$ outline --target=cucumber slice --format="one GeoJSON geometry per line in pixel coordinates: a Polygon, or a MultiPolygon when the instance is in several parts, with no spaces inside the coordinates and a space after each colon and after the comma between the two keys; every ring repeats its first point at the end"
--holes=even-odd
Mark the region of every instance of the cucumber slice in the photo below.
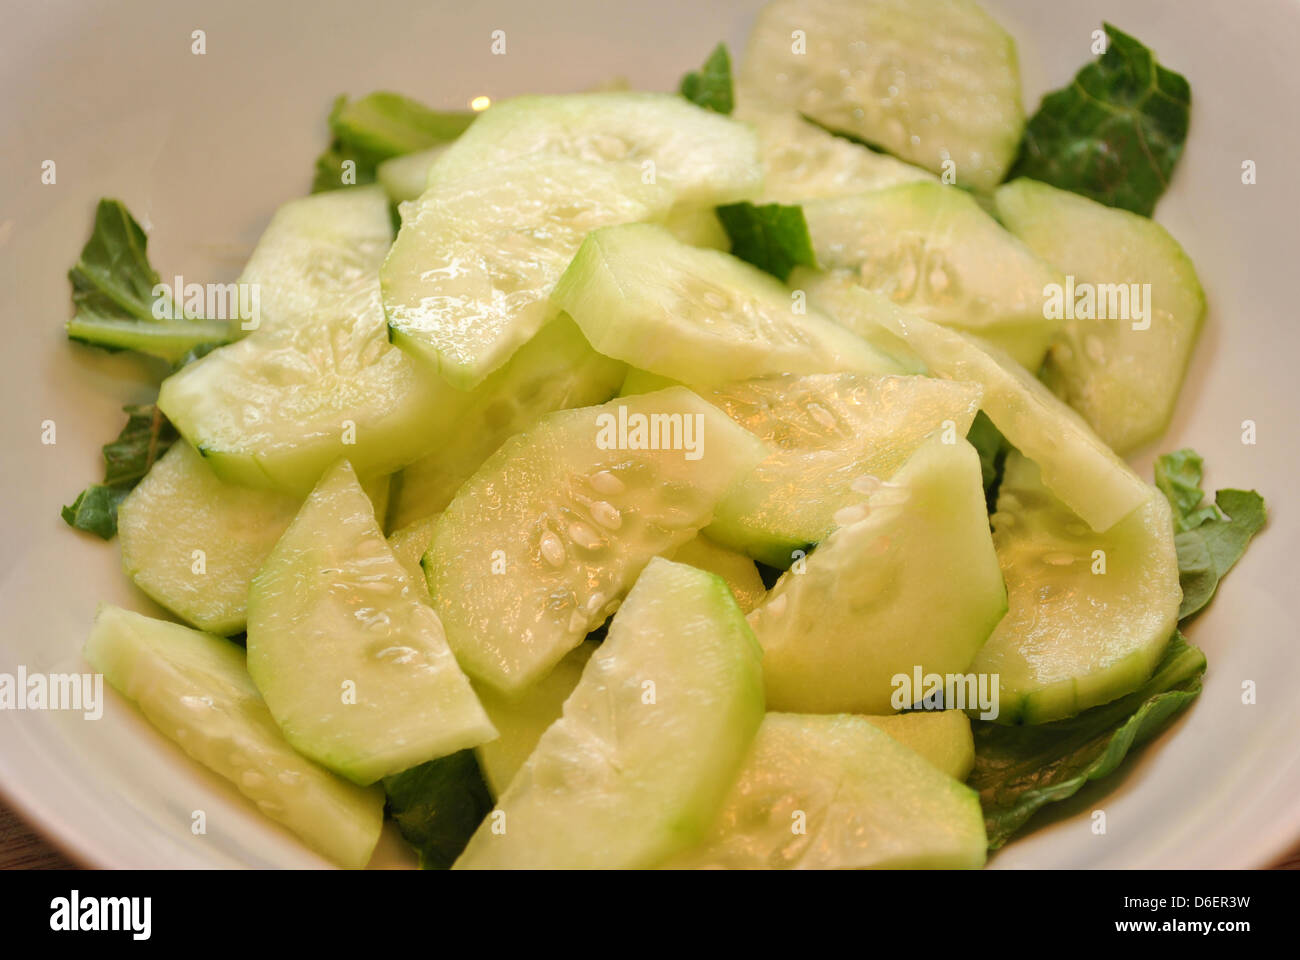
{"type": "Polygon", "coordinates": [[[688,245],[729,252],[731,247],[730,238],[712,206],[701,207],[679,206],[672,209],[662,224],[677,240],[688,245]]]}
{"type": "Polygon", "coordinates": [[[507,693],[517,692],[540,678],[612,613],[649,559],[679,547],[707,523],[714,505],[732,483],[764,455],[762,444],[692,392],[679,387],[591,407],[551,414],[507,442],[467,481],[444,513],[424,565],[437,610],[459,662],[474,677],[507,693]],[[667,430],[668,417],[691,426],[706,443],[695,460],[689,449],[631,448],[651,438],[635,431],[636,423],[653,418],[667,430]]]}
{"type": "Polygon", "coordinates": [[[777,108],[746,98],[739,103],[734,116],[754,126],[757,132],[764,178],[761,203],[798,204],[814,198],[848,196],[916,180],[934,180],[933,175],[917,167],[830,133],[789,109],[777,108]]]}
{"type": "Polygon", "coordinates": [[[320,193],[290,201],[277,209],[240,276],[240,283],[255,285],[259,292],[260,313],[256,329],[269,330],[308,323],[321,311],[333,309],[341,313],[363,310],[371,306],[376,270],[392,242],[392,225],[383,191],[373,186],[320,193]]]}
{"type": "Polygon", "coordinates": [[[996,191],[997,212],[1005,225],[1041,257],[1073,278],[1076,284],[1150,285],[1146,318],[1066,319],[1063,339],[1050,350],[1045,380],[1118,452],[1126,453],[1158,438],[1170,420],[1205,311],[1205,297],[1190,258],[1164,228],[1147,218],[1030,180],[1020,179],[996,191]]]}
{"type": "Polygon", "coordinates": [[[305,496],[328,465],[345,456],[364,477],[389,474],[429,452],[430,444],[420,428],[453,391],[388,343],[376,276],[384,251],[376,236],[391,236],[386,200],[378,187],[323,193],[298,201],[291,215],[273,225],[277,241],[260,243],[266,275],[281,285],[263,330],[191,363],[162,382],[158,405],[223,480],[305,496]],[[347,244],[330,231],[321,232],[319,263],[313,257],[319,224],[339,209],[327,199],[358,193],[369,215],[341,219],[354,243],[348,256],[340,251],[347,244]]]}
{"type": "Polygon", "coordinates": [[[965,712],[958,710],[920,711],[884,716],[869,716],[862,718],[922,756],[943,772],[960,782],[964,782],[974,767],[974,742],[970,720],[965,712]]]}
{"type": "Polygon", "coordinates": [[[559,720],[551,725],[455,865],[459,868],[638,868],[656,865],[701,837],[718,809],[764,716],[760,652],[730,592],[719,577],[657,557],[647,565],[612,624],[607,639],[590,659],[559,720]]]}
{"type": "Polygon", "coordinates": [[[1147,501],[1149,487],[1093,433],[1088,425],[1019,364],[994,346],[880,304],[871,293],[829,277],[800,279],[809,289],[809,298],[833,315],[861,325],[877,323],[915,350],[937,375],[950,379],[975,382],[984,386],[982,408],[1011,443],[1039,465],[1046,485],[1096,531],[1104,531],[1147,501]]]}
{"type": "Polygon", "coordinates": [[[1044,317],[1045,288],[1064,278],[988,215],[967,192],[935,183],[913,183],[851,197],[808,201],[803,209],[820,267],[847,272],[864,286],[885,295],[925,319],[976,334],[1002,347],[1029,370],[1037,371],[1061,321],[1044,317]]]}
{"type": "Polygon", "coordinates": [[[1151,487],[1146,503],[1102,534],[1094,533],[1044,486],[1035,464],[1013,451],[1008,455],[993,522],[995,544],[1009,592],[1009,611],[975,660],[975,671],[999,675],[1000,723],[1043,723],[1068,717],[1136,690],[1149,678],[1177,625],[1181,594],[1170,507],[1164,496],[1151,487]]]}
{"type": "Polygon", "coordinates": [[[423,556],[431,544],[435,533],[440,514],[434,514],[412,522],[394,531],[388,538],[388,543],[394,554],[416,584],[417,593],[427,597],[427,587],[421,563],[423,556]]]}
{"type": "Polygon", "coordinates": [[[503,364],[557,312],[547,297],[589,231],[603,225],[662,218],[672,206],[671,190],[661,184],[644,182],[639,170],[624,164],[597,164],[560,156],[541,155],[502,166],[485,167],[450,178],[433,171],[434,184],[404,215],[402,227],[380,274],[392,342],[435,365],[453,385],[470,390],[503,364]]]}
{"type": "Polygon", "coordinates": [[[499,734],[498,738],[478,746],[476,750],[480,765],[493,797],[501,796],[534,749],[547,728],[561,717],[564,703],[576,687],[587,663],[599,644],[589,641],[581,644],[561,660],[550,673],[515,697],[507,697],[484,685],[477,685],[476,691],[489,718],[499,734]]]}
{"type": "Polygon", "coordinates": [[[891,480],[883,483],[855,509],[862,519],[847,518],[808,558],[804,572],[786,572],[748,619],[764,649],[764,672],[771,709],[819,713],[850,712],[888,714],[899,708],[891,702],[894,676],[914,673],[963,674],[1007,608],[1006,594],[990,535],[978,454],[960,435],[951,445],[939,435],[923,443],[891,480]]]}
{"type": "Polygon", "coordinates": [[[951,160],[958,184],[989,192],[1001,181],[1016,155],[1025,123],[1015,45],[1011,36],[970,0],[779,0],[764,7],[752,32],[740,75],[741,91],[752,91],[830,128],[843,131],[939,174],[951,160]]]}
{"type": "Polygon", "coordinates": [[[562,315],[548,323],[503,366],[472,391],[453,396],[420,426],[434,451],[402,470],[390,522],[399,527],[444,509],[460,487],[505,440],[533,425],[540,417],[555,410],[597,404],[610,399],[627,369],[624,364],[595,353],[571,319],[562,315]]]}
{"type": "Polygon", "coordinates": [[[717,505],[714,522],[706,529],[711,537],[768,565],[785,570],[798,552],[823,539],[835,524],[836,513],[863,500],[855,487],[891,476],[930,433],[946,430],[953,439],[964,437],[978,409],[981,393],[977,386],[922,377],[868,377],[851,374],[827,374],[799,377],[783,376],[734,383],[701,394],[774,450],[717,505]]]}
{"type": "Polygon", "coordinates": [[[90,665],[124,696],[136,703],[147,719],[182,748],[192,758],[233,783],[263,814],[289,828],[311,847],[343,867],[365,867],[381,834],[384,800],[383,791],[346,782],[297,753],[284,738],[245,669],[243,651],[226,639],[102,604],[83,652],[90,665]]]}
{"type": "Polygon", "coordinates": [[[673,861],[670,866],[742,869],[921,868],[978,868],[985,862],[987,841],[978,795],[875,727],[869,718],[845,715],[817,716],[771,713],[766,716],[738,778],[704,842],[673,861]]]}
{"type": "Polygon", "coordinates": [[[248,587],[258,568],[295,516],[301,501],[288,495],[223,483],[190,444],[178,441],[155,464],[118,508],[118,531],[125,571],[146,594],[190,623],[206,631],[227,636],[244,629],[248,587]]]}
{"type": "Polygon", "coordinates": [[[418,199],[427,187],[430,169],[448,148],[448,144],[439,144],[424,150],[398,156],[379,164],[376,170],[376,178],[392,203],[397,204],[418,199]]]}
{"type": "Polygon", "coordinates": [[[635,224],[594,231],[589,235],[555,288],[554,301],[574,318],[595,350],[658,374],[689,383],[705,384],[777,373],[816,373],[846,370],[877,373],[895,372],[894,364],[858,338],[811,309],[800,315],[793,293],[773,277],[729,255],[681,244],[660,226],[635,224]]]}
{"type": "Polygon", "coordinates": [[[633,367],[629,367],[618,396],[629,396],[653,392],[671,387],[680,385],[677,381],[633,367]]]}
{"type": "Polygon", "coordinates": [[[766,594],[766,588],[752,560],[745,556],[715,543],[701,533],[685,543],[671,554],[671,558],[676,562],[689,565],[721,577],[731,590],[742,613],[749,613],[766,594]]]}
{"type": "MultiPolygon", "coordinates": [[[[187,442],[173,444],[125,499],[118,509],[118,531],[125,572],[152,598],[199,629],[229,636],[245,630],[247,593],[251,580],[302,504],[299,498],[264,490],[223,483],[203,459],[187,442]]],[[[365,487],[378,515],[386,506],[388,476],[368,480],[365,487]]]]}
{"type": "Polygon", "coordinates": [[[300,752],[361,785],[488,740],[496,734],[447,646],[440,623],[384,539],[370,503],[346,460],[328,470],[253,581],[248,600],[248,670],[289,742],[300,752]]]}
{"type": "Polygon", "coordinates": [[[591,164],[619,164],[669,187],[679,203],[698,206],[723,204],[754,197],[762,183],[755,134],[742,124],[671,94],[639,92],[599,92],[563,95],[521,96],[492,105],[448,150],[431,175],[431,184],[494,168],[521,158],[533,163],[543,156],[569,157],[591,164]]]}

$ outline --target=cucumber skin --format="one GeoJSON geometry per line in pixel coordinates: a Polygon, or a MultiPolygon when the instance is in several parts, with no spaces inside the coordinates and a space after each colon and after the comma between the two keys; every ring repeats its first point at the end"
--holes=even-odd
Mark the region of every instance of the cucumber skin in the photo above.
{"type": "Polygon", "coordinates": [[[123,696],[135,702],[147,719],[196,761],[229,780],[258,807],[260,812],[290,829],[312,848],[344,867],[361,868],[368,862],[382,830],[384,798],[382,789],[354,786],[299,755],[284,739],[246,671],[243,652],[229,640],[102,604],[83,655],[123,696]],[[220,710],[225,740],[205,740],[192,707],[182,706],[179,698],[172,700],[164,681],[213,702],[212,708],[220,710]],[[260,779],[248,776],[259,770],[231,762],[237,752],[263,768],[260,779]],[[295,776],[288,787],[277,772],[295,776]],[[298,808],[294,809],[294,792],[303,793],[298,808]],[[152,642],[145,638],[156,633],[162,642],[152,642]],[[176,738],[176,730],[197,734],[176,738]]]}

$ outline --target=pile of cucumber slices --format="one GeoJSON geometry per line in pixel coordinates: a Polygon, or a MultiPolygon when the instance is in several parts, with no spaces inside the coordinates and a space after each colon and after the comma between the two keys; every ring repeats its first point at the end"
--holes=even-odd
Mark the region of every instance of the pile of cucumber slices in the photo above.
{"type": "MultiPolygon", "coordinates": [[[[317,851],[343,867],[365,867],[389,818],[431,867],[979,867],[1004,838],[993,815],[1008,795],[976,745],[1113,711],[1105,735],[1205,667],[1179,639],[1182,514],[1121,457],[1159,438],[1173,411],[1205,308],[1199,281],[1178,243],[1149,218],[1039,178],[1009,177],[1045,140],[1028,140],[1011,37],[971,0],[777,0],[761,12],[734,86],[723,48],[676,93],[617,91],[516,97],[462,119],[386,94],[337,105],[316,191],[277,210],[239,280],[260,290],[257,323],[213,327],[215,318],[77,315],[74,338],[166,358],[143,479],[96,486],[70,509],[75,524],[107,502],[131,580],[185,625],[102,606],[85,657],[163,732],[317,851]],[[1062,317],[1048,308],[1049,290],[1080,284],[1150,284],[1147,327],[1124,317],[1062,317]],[[993,703],[954,702],[915,686],[933,674],[995,691],[993,703]],[[1170,680],[1171,637],[1188,672],[1170,680]]],[[[1100,775],[1074,757],[1017,774],[1048,793],[1057,774],[1100,775]]],[[[143,258],[143,235],[126,214],[116,228],[143,258]]]]}

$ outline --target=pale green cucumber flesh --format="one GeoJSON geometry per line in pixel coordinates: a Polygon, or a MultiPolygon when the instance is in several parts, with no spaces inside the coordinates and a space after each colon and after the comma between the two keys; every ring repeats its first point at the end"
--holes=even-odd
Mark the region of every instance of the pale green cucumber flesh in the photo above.
{"type": "Polygon", "coordinates": [[[810,291],[811,299],[833,314],[841,317],[854,315],[864,322],[876,320],[918,353],[937,376],[981,384],[985,391],[980,406],[1007,439],[1040,467],[1045,484],[1095,530],[1104,531],[1147,501],[1149,487],[1095,434],[1083,419],[1010,357],[990,344],[901,312],[880,312],[870,294],[825,276],[810,291]]]}
{"type": "Polygon", "coordinates": [[[278,317],[269,312],[261,329],[188,365],[162,382],[158,405],[223,480],[305,496],[328,465],[345,456],[364,477],[391,473],[429,452],[420,424],[436,411],[451,389],[390,344],[379,298],[378,269],[385,250],[376,237],[391,235],[386,202],[379,189],[357,188],[368,201],[366,217],[341,218],[350,231],[345,239],[326,231],[319,242],[309,231],[336,212],[335,193],[323,193],[298,201],[294,216],[272,222],[277,241],[259,245],[263,288],[277,287],[278,317]],[[319,248],[323,259],[317,264],[311,253],[319,248]]]}
{"type": "Polygon", "coordinates": [[[440,514],[434,514],[413,521],[393,531],[388,537],[389,546],[410,577],[415,581],[418,593],[427,595],[427,587],[422,566],[422,559],[433,540],[440,514]]]}
{"type": "Polygon", "coordinates": [[[770,712],[765,718],[738,777],[705,841],[672,861],[669,866],[746,869],[923,868],[978,868],[985,862],[987,839],[978,795],[873,725],[872,718],[847,715],[817,716],[770,712]]]}
{"type": "Polygon", "coordinates": [[[243,651],[225,639],[107,605],[101,607],[84,651],[87,660],[115,689],[137,704],[149,721],[197,761],[232,782],[263,814],[289,828],[307,844],[343,867],[365,867],[379,838],[383,819],[384,793],[379,789],[357,787],[303,757],[285,740],[245,669],[243,651]]]}
{"type": "Polygon", "coordinates": [[[731,590],[742,613],[748,614],[761,600],[767,592],[754,563],[749,557],[720,545],[703,534],[698,534],[672,553],[671,558],[675,562],[686,564],[716,575],[722,578],[731,590]]]}
{"type": "Polygon", "coordinates": [[[249,583],[300,507],[298,498],[270,491],[223,483],[188,442],[175,443],[118,507],[118,530],[124,568],[135,583],[155,600],[200,629],[225,636],[244,629],[249,583]]]}
{"type": "Polygon", "coordinates": [[[862,500],[854,486],[889,478],[930,433],[945,431],[953,438],[964,437],[978,409],[981,393],[977,386],[922,377],[872,377],[849,374],[824,374],[799,377],[787,376],[743,381],[701,391],[703,397],[721,408],[730,418],[763,440],[773,451],[718,504],[708,535],[770,566],[787,569],[800,551],[823,539],[834,526],[837,512],[862,500]]]}
{"type": "Polygon", "coordinates": [[[897,304],[931,321],[976,334],[1002,347],[1028,369],[1036,372],[1061,322],[1044,316],[1045,289],[1063,277],[984,211],[966,191],[936,183],[912,183],[860,195],[810,201],[803,208],[819,266],[827,270],[843,271],[867,288],[886,295],[897,304]]]}
{"type": "Polygon", "coordinates": [[[964,711],[952,709],[934,711],[914,711],[900,714],[863,717],[870,723],[920,755],[949,776],[960,782],[964,782],[974,767],[974,743],[970,719],[964,711]]]}
{"type": "Polygon", "coordinates": [[[768,700],[773,709],[817,713],[852,712],[887,714],[912,705],[922,695],[897,703],[895,676],[964,673],[1006,610],[1006,594],[989,530],[978,455],[962,437],[949,444],[937,435],[923,443],[891,480],[882,482],[855,510],[857,517],[842,516],[840,526],[805,560],[806,568],[785,573],[749,619],[763,648],[768,700]]]}
{"type": "Polygon", "coordinates": [[[1154,220],[1023,178],[998,189],[995,200],[1000,220],[1038,255],[1071,278],[1069,290],[1062,290],[1061,306],[1071,299],[1073,309],[1064,322],[1062,339],[1049,351],[1046,379],[1071,406],[1080,412],[1103,440],[1122,454],[1159,438],[1171,418],[1205,311],[1205,297],[1192,263],[1177,242],[1154,220]]]}
{"type": "Polygon", "coordinates": [[[659,375],[692,384],[706,384],[778,373],[814,373],[842,371],[897,373],[897,366],[858,337],[811,309],[804,309],[797,296],[771,276],[725,253],[682,245],[662,228],[644,223],[596,230],[588,236],[556,287],[553,301],[572,316],[596,350],[659,375]]]}
{"type": "Polygon", "coordinates": [[[764,456],[763,444],[687,389],[680,387],[591,407],[552,413],[499,448],[462,487],[442,515],[434,541],[424,561],[431,592],[453,650],[470,675],[507,693],[520,690],[542,676],[615,610],[646,562],[681,545],[707,523],[714,505],[734,480],[764,456]]]}
{"type": "Polygon", "coordinates": [[[509,697],[481,684],[474,688],[499,737],[476,747],[476,752],[484,777],[495,798],[501,795],[527,760],[548,727],[561,717],[564,703],[579,683],[585,665],[599,645],[589,641],[581,644],[567,655],[544,677],[514,697],[509,697]]]}
{"type": "Polygon", "coordinates": [[[379,164],[376,170],[376,178],[392,203],[399,204],[417,199],[426,189],[432,164],[447,150],[447,144],[439,144],[424,150],[395,157],[379,164]]]}
{"type": "Polygon", "coordinates": [[[1181,595],[1170,508],[1164,496],[1152,487],[1147,502],[1102,534],[1093,531],[1043,485],[1037,466],[1014,451],[1008,457],[993,518],[994,538],[1009,595],[1009,610],[975,660],[975,672],[999,675],[1000,723],[1042,723],[1061,719],[1134,691],[1149,677],[1176,627],[1181,595]]]}
{"type": "Polygon", "coordinates": [[[559,409],[603,403],[615,393],[626,369],[624,364],[595,353],[571,319],[561,314],[543,328],[504,365],[471,391],[452,397],[419,427],[432,444],[432,452],[404,469],[399,478],[389,525],[397,528],[444,509],[459,488],[505,440],[533,425],[541,416],[559,409]]]}
{"type": "Polygon", "coordinates": [[[653,866],[701,839],[727,792],[762,721],[764,708],[759,650],[727,586],[719,577],[657,557],[646,567],[613,622],[606,640],[588,661],[578,685],[564,703],[562,717],[549,727],[457,862],[456,868],[600,868],[653,866]]]}
{"type": "Polygon", "coordinates": [[[449,649],[438,619],[383,537],[371,505],[346,460],[328,470],[252,582],[248,616],[248,669],[287,739],[300,751],[345,777],[363,784],[488,740],[495,733],[449,649]]]}
{"type": "Polygon", "coordinates": [[[639,92],[600,92],[583,94],[523,96],[496,103],[451,146],[431,174],[430,184],[481,170],[490,170],[519,159],[534,161],[543,156],[565,157],[591,164],[618,165],[636,172],[639,177],[666,185],[679,203],[698,206],[723,204],[753,197],[762,183],[755,134],[744,125],[670,94],[639,92]]]}
{"type": "Polygon", "coordinates": [[[800,204],[814,198],[848,196],[916,180],[933,180],[934,176],[925,170],[830,133],[788,108],[774,107],[751,97],[740,100],[734,115],[755,127],[759,138],[760,156],[764,174],[763,190],[758,203],[800,204]]]}
{"type": "Polygon", "coordinates": [[[470,390],[503,364],[557,312],[548,297],[589,230],[606,225],[662,217],[674,203],[670,190],[654,181],[644,182],[638,171],[620,164],[596,164],[561,156],[540,155],[504,166],[482,167],[451,178],[440,176],[435,166],[432,186],[405,212],[400,232],[381,270],[384,305],[394,343],[420,357],[461,390],[470,390]]]}
{"type": "Polygon", "coordinates": [[[841,130],[935,172],[955,174],[956,183],[988,192],[1001,182],[1018,149],[1025,121],[1014,40],[1003,28],[971,0],[779,0],[764,7],[751,34],[740,73],[741,96],[751,92],[836,130],[841,130]]]}

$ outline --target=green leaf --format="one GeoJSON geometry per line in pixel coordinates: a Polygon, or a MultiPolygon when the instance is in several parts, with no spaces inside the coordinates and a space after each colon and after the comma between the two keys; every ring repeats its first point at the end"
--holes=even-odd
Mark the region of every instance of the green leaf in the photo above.
{"type": "Polygon", "coordinates": [[[1173,509],[1175,532],[1181,532],[1195,528],[1207,520],[1217,518],[1218,514],[1213,505],[1202,505],[1204,493],[1200,486],[1202,475],[1203,460],[1195,451],[1186,448],[1159,457],[1156,462],[1154,472],[1156,486],[1162,491],[1173,509]]]}
{"type": "Polygon", "coordinates": [[[991,850],[1001,847],[1044,805],[1069,798],[1086,784],[1111,774],[1134,747],[1158,734],[1199,694],[1206,663],[1203,653],[1175,632],[1151,678],[1136,693],[1091,709],[1069,719],[1036,726],[1008,726],[986,721],[972,720],[976,752],[975,766],[968,783],[980,794],[991,850]]]}
{"type": "Polygon", "coordinates": [[[330,145],[316,160],[312,193],[375,182],[377,164],[394,157],[416,152],[456,139],[478,115],[468,111],[436,111],[399,94],[380,91],[350,102],[345,95],[335,99],[328,119],[332,137],[330,145]],[[352,167],[344,167],[350,160],[352,167]]]}
{"type": "Polygon", "coordinates": [[[733,255],[785,281],[795,266],[816,267],[816,262],[802,207],[777,204],[755,205],[747,202],[716,207],[716,213],[731,241],[733,255]]]}
{"type": "Polygon", "coordinates": [[[463,850],[474,832],[492,808],[493,803],[472,748],[426,763],[383,780],[388,799],[388,810],[403,836],[417,851],[422,869],[448,869],[463,850]]]}
{"type": "Polygon", "coordinates": [[[994,512],[999,488],[1007,455],[1011,448],[1010,444],[984,412],[980,409],[975,416],[966,438],[976,450],[979,455],[987,509],[990,514],[994,512]]]}
{"type": "Polygon", "coordinates": [[[1077,74],[1071,86],[1045,95],[1037,113],[1028,121],[1020,153],[1007,179],[1026,176],[1087,196],[1100,202],[1150,216],[1167,185],[1184,146],[1189,124],[1190,86],[1184,77],[1158,64],[1152,51],[1134,38],[1106,23],[1107,51],[1077,74]]]}
{"type": "Polygon", "coordinates": [[[60,515],[71,526],[95,534],[106,540],[111,539],[117,532],[117,509],[127,495],[178,437],[177,432],[155,404],[124,406],[129,419],[117,438],[102,448],[105,464],[104,482],[87,487],[72,504],[63,508],[60,515]]]}
{"type": "Polygon", "coordinates": [[[1220,581],[1243,554],[1251,539],[1266,523],[1266,509],[1264,500],[1257,492],[1222,488],[1216,494],[1216,505],[1223,516],[1207,520],[1194,529],[1177,533],[1175,539],[1183,597],[1178,613],[1181,621],[1201,610],[1212,598],[1220,581]]]}
{"type": "Polygon", "coordinates": [[[1201,610],[1212,598],[1221,579],[1242,556],[1251,539],[1266,524],[1267,514],[1264,499],[1255,491],[1223,489],[1216,493],[1215,504],[1204,504],[1201,485],[1203,460],[1194,450],[1184,449],[1158,457],[1154,471],[1157,486],[1170,502],[1174,516],[1175,542],[1183,597],[1178,618],[1184,620],[1201,610]]]}
{"type": "Polygon", "coordinates": [[[120,200],[100,199],[92,232],[69,276],[75,315],[66,324],[68,338],[111,351],[130,349],[175,363],[200,346],[226,342],[231,338],[229,323],[186,316],[165,297],[153,293],[161,279],[148,260],[146,234],[120,200]]]}
{"type": "Polygon", "coordinates": [[[718,43],[700,70],[689,72],[682,78],[679,89],[682,96],[699,106],[724,115],[732,114],[734,106],[734,99],[730,58],[726,44],[718,43]]]}

